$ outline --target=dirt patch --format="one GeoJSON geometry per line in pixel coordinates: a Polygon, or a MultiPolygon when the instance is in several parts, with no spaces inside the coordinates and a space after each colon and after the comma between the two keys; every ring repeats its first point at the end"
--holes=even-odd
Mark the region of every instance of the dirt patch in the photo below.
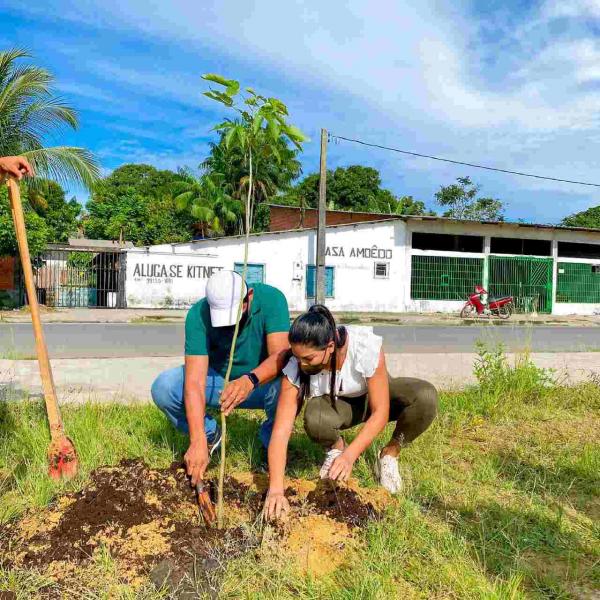
{"type": "Polygon", "coordinates": [[[367,520],[372,519],[379,515],[371,503],[364,503],[359,496],[354,490],[344,487],[334,486],[331,484],[324,484],[308,494],[306,499],[309,504],[312,505],[317,513],[323,514],[333,520],[347,524],[350,527],[357,527],[365,524],[367,520]]]}
{"type": "MultiPolygon", "coordinates": [[[[90,482],[83,490],[59,498],[44,510],[30,513],[0,529],[0,552],[5,568],[35,569],[56,583],[50,596],[64,592],[90,579],[88,575],[108,558],[112,562],[120,580],[134,587],[152,581],[159,587],[165,585],[170,589],[184,589],[192,585],[194,594],[198,593],[198,584],[203,593],[214,594],[218,592],[218,576],[227,562],[257,548],[263,535],[261,515],[266,479],[260,475],[245,473],[225,478],[225,530],[205,527],[198,509],[195,493],[190,486],[181,465],[175,464],[167,469],[151,469],[141,460],[123,460],[118,466],[98,468],[90,476],[90,482]]],[[[379,515],[373,505],[361,498],[370,491],[328,486],[292,479],[286,491],[293,509],[288,526],[276,528],[275,545],[290,552],[300,569],[320,573],[324,567],[341,564],[355,543],[353,530],[379,515]]]]}
{"type": "Polygon", "coordinates": [[[296,569],[302,573],[309,573],[317,577],[333,572],[350,559],[352,553],[360,545],[353,535],[349,526],[344,523],[335,522],[323,515],[310,515],[305,517],[300,517],[292,523],[283,545],[285,554],[294,561],[296,569]]]}

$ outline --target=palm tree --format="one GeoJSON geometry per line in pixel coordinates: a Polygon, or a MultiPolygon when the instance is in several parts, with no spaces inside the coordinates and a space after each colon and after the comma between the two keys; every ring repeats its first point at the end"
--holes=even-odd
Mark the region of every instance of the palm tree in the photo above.
{"type": "Polygon", "coordinates": [[[242,203],[229,195],[222,175],[218,173],[206,174],[199,178],[195,177],[188,169],[179,169],[181,180],[174,185],[174,191],[177,210],[181,212],[188,211],[197,221],[197,226],[203,238],[208,233],[223,234],[241,219],[242,203]]]}
{"type": "Polygon", "coordinates": [[[83,148],[65,146],[45,147],[43,141],[46,136],[67,127],[75,129],[79,126],[76,112],[52,92],[53,75],[45,69],[31,65],[17,65],[18,60],[31,57],[25,50],[17,49],[0,52],[0,156],[21,154],[27,157],[33,166],[37,176],[55,180],[60,183],[77,182],[90,189],[100,174],[99,166],[91,153],[83,148]]]}
{"type": "MultiPolygon", "coordinates": [[[[298,152],[289,148],[282,134],[276,141],[267,140],[264,133],[259,132],[259,136],[266,139],[259,139],[253,159],[251,210],[251,222],[254,227],[252,214],[258,205],[276,196],[280,192],[288,190],[292,181],[298,177],[302,171],[300,162],[297,158],[298,152]]],[[[218,176],[225,190],[230,197],[240,200],[243,209],[242,199],[247,195],[250,180],[248,167],[246,158],[242,150],[236,145],[232,145],[228,148],[223,134],[219,142],[210,144],[211,150],[209,155],[203,162],[201,166],[205,173],[218,176]]],[[[239,232],[243,231],[242,223],[239,232]]]]}

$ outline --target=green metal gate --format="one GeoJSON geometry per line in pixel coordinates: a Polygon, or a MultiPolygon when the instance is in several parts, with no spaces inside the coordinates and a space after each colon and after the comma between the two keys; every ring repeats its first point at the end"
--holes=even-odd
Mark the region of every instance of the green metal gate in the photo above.
{"type": "Polygon", "coordinates": [[[511,257],[489,256],[489,276],[488,291],[492,297],[498,298],[506,296],[513,296],[516,312],[529,312],[552,313],[552,280],[553,258],[537,258],[525,256],[511,257]]]}

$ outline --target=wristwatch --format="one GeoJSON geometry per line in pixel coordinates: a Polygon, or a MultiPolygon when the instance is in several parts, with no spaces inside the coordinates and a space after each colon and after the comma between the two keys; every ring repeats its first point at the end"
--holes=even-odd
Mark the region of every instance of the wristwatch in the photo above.
{"type": "Polygon", "coordinates": [[[253,385],[254,389],[255,389],[260,386],[260,382],[256,374],[252,372],[248,372],[244,374],[244,375],[248,377],[251,381],[253,385]]]}

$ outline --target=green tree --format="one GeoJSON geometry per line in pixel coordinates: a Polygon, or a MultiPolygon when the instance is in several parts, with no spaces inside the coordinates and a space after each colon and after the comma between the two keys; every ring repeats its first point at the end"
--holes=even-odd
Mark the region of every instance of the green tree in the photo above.
{"type": "MultiPolygon", "coordinates": [[[[376,169],[359,165],[353,165],[348,167],[341,167],[327,171],[327,201],[329,209],[392,214],[436,214],[427,211],[423,202],[415,200],[409,196],[398,199],[388,190],[381,187],[381,176],[376,169]]],[[[275,200],[279,203],[299,206],[303,208],[314,208],[318,207],[320,173],[314,173],[307,176],[290,190],[287,194],[280,195],[275,200]]]]}
{"type": "Polygon", "coordinates": [[[87,214],[83,220],[84,230],[87,237],[99,239],[124,239],[138,245],[145,245],[189,241],[192,237],[194,219],[188,214],[177,211],[173,190],[175,183],[183,180],[182,175],[166,170],[160,171],[149,165],[128,164],[121,167],[95,185],[91,197],[86,206],[87,214]]]}
{"type": "Polygon", "coordinates": [[[99,175],[98,164],[90,152],[82,148],[66,146],[45,147],[44,138],[49,134],[55,134],[65,127],[76,129],[78,125],[78,119],[75,111],[54,94],[52,89],[53,77],[47,70],[31,65],[18,65],[18,60],[30,57],[25,51],[17,49],[0,52],[0,156],[23,154],[29,159],[38,176],[62,182],[71,181],[79,182],[90,189],[99,175]]]}
{"type": "MultiPolygon", "coordinates": [[[[263,204],[271,200],[278,194],[290,189],[291,184],[301,173],[301,164],[297,158],[298,150],[289,147],[286,138],[282,135],[272,142],[278,159],[273,159],[267,146],[270,141],[264,137],[257,139],[258,152],[254,155],[253,170],[253,204],[256,208],[252,226],[253,230],[263,230],[262,218],[265,208],[263,204]]],[[[247,194],[249,178],[248,171],[241,148],[237,145],[227,146],[224,132],[217,143],[211,144],[211,152],[202,164],[203,171],[219,186],[223,197],[239,201],[239,207],[243,212],[243,199],[247,194]]],[[[237,231],[233,230],[231,223],[224,223],[226,233],[237,233],[243,231],[243,219],[239,218],[232,224],[237,225],[237,231]]]]}
{"type": "Polygon", "coordinates": [[[216,172],[208,173],[201,177],[197,178],[188,170],[180,170],[181,181],[175,182],[174,189],[176,206],[179,212],[187,212],[196,220],[195,227],[204,238],[210,234],[224,234],[227,230],[231,231],[236,224],[240,221],[243,209],[243,205],[241,201],[234,198],[227,192],[232,188],[224,179],[223,174],[216,172]]]}
{"type": "Polygon", "coordinates": [[[426,209],[424,202],[415,199],[411,196],[403,196],[397,200],[396,206],[393,213],[400,215],[418,215],[435,216],[436,214],[434,211],[426,209]]]}
{"type": "Polygon", "coordinates": [[[65,198],[65,192],[58,183],[47,180],[41,180],[35,189],[30,188],[27,193],[29,204],[37,214],[43,218],[49,228],[50,242],[66,242],[71,235],[77,232],[79,225],[78,218],[82,210],[81,206],[74,197],[67,202],[65,198]]]}
{"type": "Polygon", "coordinates": [[[468,176],[457,178],[457,183],[441,187],[435,195],[437,203],[443,207],[449,207],[442,216],[457,219],[487,221],[504,221],[504,207],[502,201],[487,197],[478,197],[480,186],[473,183],[468,176]]]}
{"type": "Polygon", "coordinates": [[[562,220],[561,225],[569,227],[574,227],[593,228],[600,229],[600,206],[596,206],[580,212],[568,216],[562,220]]]}
{"type": "Polygon", "coordinates": [[[224,151],[218,152],[214,155],[214,160],[204,165],[209,171],[223,173],[226,181],[234,184],[233,197],[237,194],[245,196],[245,228],[248,233],[254,222],[254,212],[257,205],[277,190],[276,184],[283,162],[290,157],[288,143],[292,144],[296,151],[302,151],[302,145],[307,139],[299,129],[287,122],[288,113],[286,105],[276,98],[268,98],[257,93],[251,88],[245,88],[245,95],[241,93],[239,82],[213,74],[207,74],[202,78],[220,87],[203,93],[207,97],[224,105],[234,111],[235,119],[228,118],[214,128],[222,135],[218,145],[223,144],[224,151]],[[228,175],[222,171],[233,167],[227,165],[228,158],[235,160],[237,166],[235,175],[228,175]]]}
{"type": "MultiPolygon", "coordinates": [[[[51,241],[52,232],[43,218],[39,216],[31,206],[25,193],[22,193],[22,199],[28,243],[31,256],[35,256],[44,250],[48,242],[51,241]]],[[[8,190],[6,185],[0,185],[0,256],[5,255],[13,255],[17,254],[18,250],[8,195],[8,190]]],[[[21,184],[23,189],[25,185],[21,184]]]]}

